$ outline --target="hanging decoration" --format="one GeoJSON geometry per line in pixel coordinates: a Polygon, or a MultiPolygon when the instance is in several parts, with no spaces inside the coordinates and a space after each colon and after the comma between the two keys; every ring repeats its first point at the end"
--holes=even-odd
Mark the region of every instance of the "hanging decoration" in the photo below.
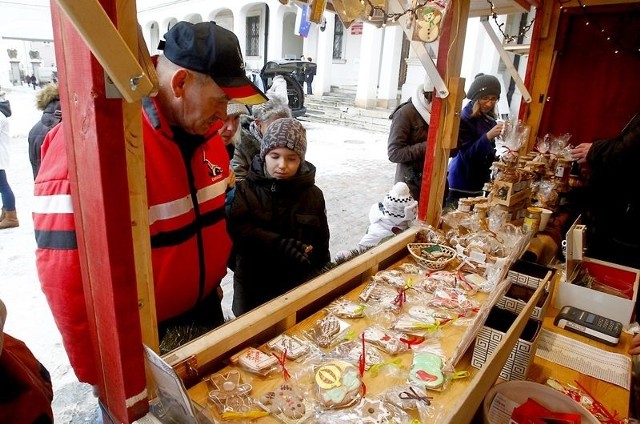
{"type": "Polygon", "coordinates": [[[317,24],[322,24],[323,14],[325,10],[327,0],[310,0],[308,5],[309,7],[309,11],[308,20],[317,24]]]}
{"type": "Polygon", "coordinates": [[[386,1],[376,0],[360,0],[361,3],[366,6],[366,18],[368,21],[379,20],[381,21],[382,26],[395,23],[403,16],[408,16],[408,24],[411,25],[419,18],[423,19],[423,16],[418,16],[423,8],[439,9],[442,13],[442,17],[439,24],[444,21],[444,12],[449,4],[449,0],[425,0],[427,1],[412,0],[411,7],[400,13],[387,13],[386,1]]]}
{"type": "Polygon", "coordinates": [[[413,31],[412,40],[428,43],[434,42],[439,38],[441,31],[441,26],[443,23],[447,5],[440,1],[436,1],[426,6],[420,7],[416,9],[414,17],[415,22],[413,31]]]}
{"type": "Polygon", "coordinates": [[[521,37],[524,37],[532,27],[534,23],[535,19],[536,18],[532,19],[530,23],[522,27],[517,35],[506,34],[503,29],[505,24],[498,22],[496,9],[494,4],[491,0],[487,0],[490,6],[491,10],[491,15],[498,29],[502,35],[505,43],[510,43],[517,40],[521,37]]]}
{"type": "MultiPolygon", "coordinates": [[[[630,47],[621,41],[620,37],[603,27],[598,20],[593,17],[589,12],[585,4],[583,4],[582,0],[577,0],[581,10],[586,20],[586,26],[593,25],[609,43],[610,42],[614,49],[614,53],[618,54],[622,52],[635,56],[636,58],[640,58],[640,46],[630,47]]],[[[562,5],[560,9],[564,9],[562,5]]]]}
{"type": "Polygon", "coordinates": [[[332,0],[333,7],[343,24],[345,28],[349,28],[352,23],[358,18],[363,16],[364,12],[364,7],[363,3],[359,0],[332,0]]]}

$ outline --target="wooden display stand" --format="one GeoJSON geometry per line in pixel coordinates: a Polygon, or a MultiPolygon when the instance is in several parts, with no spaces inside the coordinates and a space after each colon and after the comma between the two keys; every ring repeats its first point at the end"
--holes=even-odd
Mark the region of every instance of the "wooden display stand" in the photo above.
{"type": "MultiPolygon", "coordinates": [[[[281,333],[298,334],[315,323],[322,308],[340,295],[355,299],[360,293],[365,282],[376,272],[413,259],[407,253],[406,245],[414,240],[418,230],[411,229],[317,278],[248,313],[200,338],[166,355],[165,359],[183,376],[188,385],[195,383],[189,390],[190,396],[201,405],[207,405],[207,386],[201,380],[210,374],[224,370],[225,360],[247,345],[259,346],[281,333]]],[[[472,420],[486,393],[494,383],[543,291],[543,283],[520,314],[494,352],[480,370],[470,367],[471,348],[456,366],[456,371],[467,370],[471,376],[466,379],[453,381],[447,389],[441,392],[429,392],[435,404],[444,407],[445,417],[438,422],[464,423],[472,420]]],[[[252,395],[258,397],[282,382],[281,375],[273,375],[266,379],[255,378],[241,370],[245,379],[253,382],[252,395]]],[[[446,328],[447,336],[440,341],[447,356],[452,355],[467,328],[451,326],[446,328]]],[[[372,378],[365,372],[364,382],[368,393],[374,395],[381,392],[391,384],[380,377],[372,378]]],[[[398,355],[406,370],[411,366],[411,352],[398,355]]],[[[365,319],[351,322],[356,335],[366,326],[365,319]]],[[[264,417],[257,422],[275,422],[274,418],[264,417]]],[[[487,294],[479,294],[479,300],[482,304],[487,299],[487,294]]]]}

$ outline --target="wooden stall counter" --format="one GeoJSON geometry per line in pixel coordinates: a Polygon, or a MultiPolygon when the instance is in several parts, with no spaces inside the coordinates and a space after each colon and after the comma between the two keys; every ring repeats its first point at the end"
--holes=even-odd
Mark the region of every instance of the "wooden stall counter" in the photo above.
{"type": "MultiPolygon", "coordinates": [[[[356,300],[372,275],[381,270],[394,268],[405,262],[414,261],[407,253],[406,245],[415,239],[418,230],[409,230],[320,277],[247,314],[240,317],[185,347],[166,355],[165,360],[178,370],[191,360],[191,364],[185,367],[196,375],[195,382],[189,390],[189,397],[200,405],[215,409],[208,396],[211,389],[204,380],[212,374],[225,374],[233,369],[240,372],[243,381],[252,385],[251,396],[258,399],[265,393],[276,388],[284,381],[281,366],[266,377],[257,376],[237,366],[229,366],[227,361],[248,345],[260,347],[263,352],[270,352],[264,345],[272,338],[282,333],[299,337],[325,314],[324,307],[340,296],[356,300]],[[308,315],[303,310],[311,310],[308,315]]],[[[456,365],[455,371],[467,371],[469,377],[450,381],[444,391],[428,391],[439,416],[432,422],[445,423],[464,423],[471,422],[486,393],[494,383],[527,322],[528,318],[543,290],[541,285],[486,361],[483,367],[479,370],[471,366],[472,347],[468,348],[456,365]]],[[[377,375],[368,371],[364,372],[363,381],[368,398],[379,394],[390,387],[406,384],[409,370],[412,364],[413,352],[409,350],[396,355],[383,354],[385,363],[393,361],[394,365],[388,365],[377,375]],[[393,373],[395,367],[401,367],[401,372],[393,373]]],[[[461,341],[473,321],[448,325],[442,330],[445,336],[439,340],[444,354],[449,359],[454,352],[459,352],[461,341]]],[[[349,331],[356,341],[366,326],[371,325],[374,321],[368,318],[347,320],[351,327],[349,331]]],[[[290,375],[308,375],[309,364],[287,361],[286,368],[290,375]]],[[[480,305],[486,304],[490,296],[479,292],[477,299],[480,305]]],[[[280,422],[270,416],[265,416],[256,421],[262,423],[280,422]]],[[[501,284],[501,290],[505,291],[508,284],[501,284]]]]}

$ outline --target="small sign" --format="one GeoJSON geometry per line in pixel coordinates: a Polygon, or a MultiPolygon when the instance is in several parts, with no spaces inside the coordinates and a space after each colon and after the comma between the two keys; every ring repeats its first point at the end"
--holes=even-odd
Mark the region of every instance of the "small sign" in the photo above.
{"type": "Polygon", "coordinates": [[[351,35],[362,35],[363,29],[363,22],[353,22],[351,26],[350,27],[351,35]]]}

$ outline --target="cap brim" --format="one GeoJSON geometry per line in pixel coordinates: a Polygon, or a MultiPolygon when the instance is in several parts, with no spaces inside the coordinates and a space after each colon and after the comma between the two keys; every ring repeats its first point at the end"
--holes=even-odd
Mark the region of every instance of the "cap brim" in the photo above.
{"type": "Polygon", "coordinates": [[[234,78],[216,78],[214,79],[218,85],[227,95],[231,99],[246,105],[256,105],[269,101],[268,97],[246,77],[236,77],[234,78]]]}

